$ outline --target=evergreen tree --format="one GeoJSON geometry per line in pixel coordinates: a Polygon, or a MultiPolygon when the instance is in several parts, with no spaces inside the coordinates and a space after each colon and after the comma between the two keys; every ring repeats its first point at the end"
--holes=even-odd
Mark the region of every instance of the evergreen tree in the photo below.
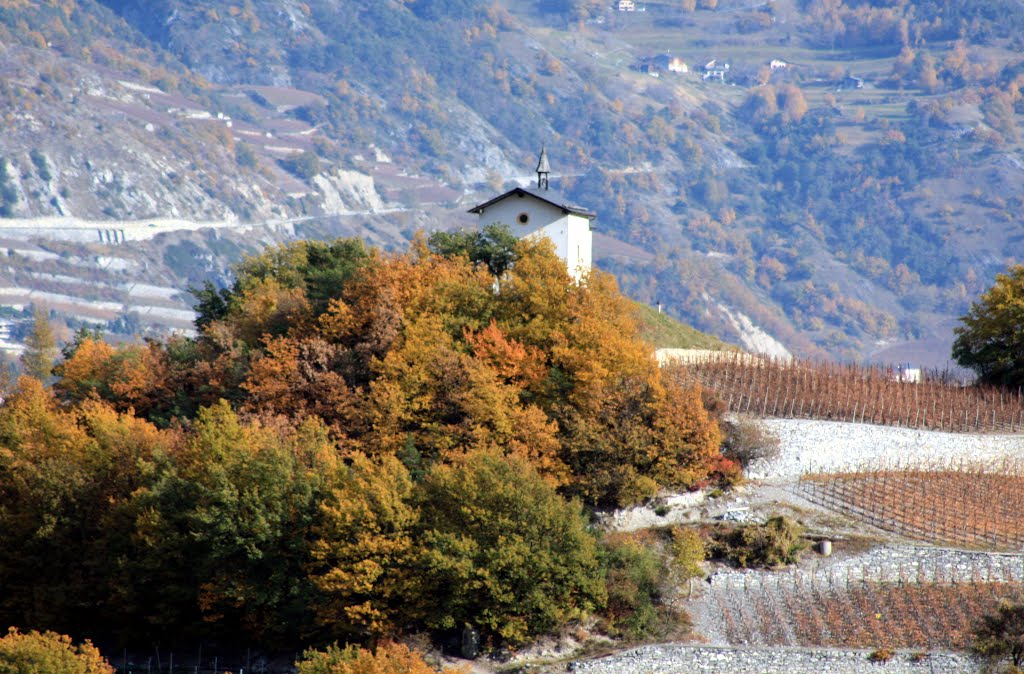
{"type": "Polygon", "coordinates": [[[32,376],[44,382],[48,380],[52,373],[54,362],[58,352],[55,331],[48,318],[48,313],[42,306],[36,305],[34,309],[32,328],[25,341],[26,348],[21,357],[21,361],[25,374],[32,376]]]}

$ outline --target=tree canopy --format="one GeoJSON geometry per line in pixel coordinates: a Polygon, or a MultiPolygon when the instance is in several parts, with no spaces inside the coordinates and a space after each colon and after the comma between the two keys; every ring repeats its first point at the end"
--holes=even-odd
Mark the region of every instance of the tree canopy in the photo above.
{"type": "Polygon", "coordinates": [[[1024,266],[1016,265],[1005,274],[998,275],[994,284],[977,302],[973,303],[968,313],[960,319],[963,325],[955,328],[956,339],[952,348],[953,358],[961,365],[975,371],[980,382],[1015,387],[1024,386],[1024,266]]]}
{"type": "Polygon", "coordinates": [[[0,674],[114,674],[114,670],[100,654],[98,650],[88,642],[75,646],[69,637],[50,632],[42,633],[34,631],[23,633],[12,627],[6,636],[0,639],[0,674]]]}
{"type": "Polygon", "coordinates": [[[242,262],[231,288],[209,292],[196,337],[115,346],[83,333],[66,349],[51,388],[29,376],[18,381],[0,411],[0,622],[130,643],[165,638],[261,644],[282,648],[339,641],[370,645],[411,629],[450,634],[472,625],[487,645],[522,643],[606,606],[603,561],[583,508],[634,504],[664,488],[685,489],[735,467],[719,455],[720,431],[694,386],[662,375],[650,346],[638,337],[633,305],[619,294],[613,278],[595,270],[582,284],[571,279],[548,241],[509,241],[505,231],[487,231],[496,248],[479,260],[463,247],[433,247],[420,237],[406,254],[385,254],[352,240],[284,245],[242,262]]]}

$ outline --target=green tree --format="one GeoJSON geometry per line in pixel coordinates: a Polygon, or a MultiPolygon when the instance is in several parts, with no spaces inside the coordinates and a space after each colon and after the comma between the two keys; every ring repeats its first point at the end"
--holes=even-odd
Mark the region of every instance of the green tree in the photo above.
{"type": "MultiPolygon", "coordinates": [[[[319,314],[326,309],[331,299],[339,297],[346,284],[358,271],[372,262],[373,254],[366,247],[362,240],[354,238],[341,238],[331,242],[300,241],[271,248],[256,256],[247,258],[235,268],[237,279],[228,297],[224,298],[229,308],[235,306],[243,293],[259,285],[262,281],[273,279],[284,288],[303,290],[315,313],[319,314]]],[[[220,305],[210,304],[214,309],[220,305]]]]}
{"type": "Polygon", "coordinates": [[[201,330],[212,321],[224,318],[227,314],[233,294],[229,288],[218,288],[210,281],[205,281],[202,288],[189,287],[189,291],[196,299],[196,304],[194,308],[197,314],[196,327],[201,330]]]}
{"type": "Polygon", "coordinates": [[[290,644],[314,628],[314,589],[306,571],[310,542],[320,518],[320,507],[337,466],[337,453],[322,424],[311,418],[294,427],[282,418],[242,419],[223,401],[201,411],[182,447],[158,463],[151,485],[137,494],[133,502],[136,526],[133,537],[137,547],[133,559],[124,562],[135,585],[125,591],[126,603],[145,607],[155,629],[185,635],[214,634],[227,638],[247,637],[278,646],[290,644]]]}
{"type": "Polygon", "coordinates": [[[568,621],[588,614],[605,602],[595,539],[588,530],[580,504],[566,502],[525,462],[490,452],[473,452],[450,464],[435,464],[422,485],[421,544],[424,550],[422,576],[430,606],[425,618],[429,626],[446,630],[471,625],[492,640],[517,645],[536,635],[550,632],[568,621]]]}
{"type": "Polygon", "coordinates": [[[954,329],[955,339],[952,349],[952,356],[961,366],[975,370],[981,383],[1004,385],[1012,388],[1024,385],[1024,266],[1016,265],[1005,274],[999,274],[994,284],[977,302],[973,303],[967,314],[960,319],[962,325],[954,329]]]}
{"type": "Polygon", "coordinates": [[[41,633],[34,631],[23,633],[12,627],[6,636],[0,639],[0,674],[114,674],[115,670],[102,656],[98,650],[88,641],[76,646],[72,642],[70,637],[49,632],[41,633]]]}
{"type": "Polygon", "coordinates": [[[493,276],[500,277],[518,260],[517,239],[506,225],[490,224],[483,227],[481,231],[469,232],[465,231],[451,232],[438,231],[431,234],[428,240],[428,246],[432,252],[448,257],[459,255],[466,257],[474,264],[485,264],[493,276]]]}
{"type": "Polygon", "coordinates": [[[25,350],[21,357],[21,363],[26,374],[34,377],[44,382],[48,380],[52,373],[54,362],[58,354],[57,341],[54,329],[48,318],[48,313],[44,307],[36,305],[33,312],[33,320],[31,329],[25,340],[25,350]]]}
{"type": "Polygon", "coordinates": [[[972,651],[994,662],[1000,662],[1009,658],[1015,671],[1019,671],[1024,662],[1024,602],[1014,602],[1003,599],[998,605],[995,612],[984,616],[975,627],[972,651]]]}
{"type": "Polygon", "coordinates": [[[283,168],[299,178],[308,181],[320,173],[322,169],[319,157],[313,152],[305,151],[298,155],[278,160],[278,162],[283,168]]]}

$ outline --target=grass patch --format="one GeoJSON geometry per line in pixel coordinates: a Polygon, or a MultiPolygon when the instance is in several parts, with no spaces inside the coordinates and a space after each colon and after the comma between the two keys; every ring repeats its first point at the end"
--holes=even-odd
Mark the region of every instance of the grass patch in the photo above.
{"type": "Polygon", "coordinates": [[[702,332],[671,317],[664,313],[659,314],[656,308],[635,302],[641,337],[658,348],[687,348],[721,350],[738,350],[735,346],[728,344],[716,337],[702,332]]]}

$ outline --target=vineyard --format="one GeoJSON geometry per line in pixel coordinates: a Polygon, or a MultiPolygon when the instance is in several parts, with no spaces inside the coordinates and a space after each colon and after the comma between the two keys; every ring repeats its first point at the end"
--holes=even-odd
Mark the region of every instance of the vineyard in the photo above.
{"type": "Polygon", "coordinates": [[[932,543],[963,547],[1003,550],[1022,550],[1024,542],[1024,466],[1007,461],[996,465],[952,464],[944,468],[899,467],[830,474],[826,473],[808,474],[801,477],[798,489],[802,496],[825,507],[852,515],[881,529],[932,543]]]}
{"type": "Polygon", "coordinates": [[[981,432],[1014,433],[1024,431],[1024,398],[1019,391],[1009,392],[1004,389],[955,385],[937,374],[920,383],[901,382],[888,370],[876,367],[762,359],[737,354],[729,358],[693,362],[676,367],[677,376],[693,378],[716,393],[732,412],[768,417],[820,419],[889,425],[953,432],[981,432]]]}
{"type": "Polygon", "coordinates": [[[729,645],[788,646],[854,648],[887,647],[891,648],[962,649],[968,645],[973,625],[984,614],[991,611],[1001,598],[1019,596],[1024,584],[976,581],[952,583],[933,582],[919,583],[880,582],[853,580],[767,577],[763,575],[752,575],[742,581],[715,590],[712,605],[720,614],[724,636],[729,645]]]}

